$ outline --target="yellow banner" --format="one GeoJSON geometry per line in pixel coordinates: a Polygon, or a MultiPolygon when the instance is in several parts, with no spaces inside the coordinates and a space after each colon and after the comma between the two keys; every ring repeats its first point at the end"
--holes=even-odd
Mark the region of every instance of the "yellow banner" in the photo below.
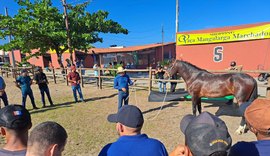
{"type": "MultiPolygon", "coordinates": [[[[56,51],[51,49],[50,49],[49,53],[52,54],[56,54],[56,51]]],[[[65,53],[69,53],[69,52],[68,48],[67,50],[62,53],[64,54],[65,53]]],[[[60,46],[61,49],[65,48],[63,47],[65,46],[60,46]]],[[[74,52],[73,50],[72,54],[74,52]]]]}
{"type": "Polygon", "coordinates": [[[250,40],[263,39],[270,38],[270,24],[266,24],[266,25],[259,26],[241,29],[229,31],[217,32],[210,33],[192,34],[177,34],[177,45],[185,45],[200,44],[217,43],[228,42],[239,41],[250,40]]]}

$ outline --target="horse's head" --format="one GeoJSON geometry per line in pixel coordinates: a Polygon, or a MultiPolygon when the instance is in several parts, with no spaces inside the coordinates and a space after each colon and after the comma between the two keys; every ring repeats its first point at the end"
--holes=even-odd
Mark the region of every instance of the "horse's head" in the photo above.
{"type": "Polygon", "coordinates": [[[164,76],[165,79],[171,78],[172,76],[178,72],[178,69],[176,68],[177,64],[176,66],[176,60],[172,60],[174,61],[170,61],[172,62],[168,65],[165,73],[164,76]]]}

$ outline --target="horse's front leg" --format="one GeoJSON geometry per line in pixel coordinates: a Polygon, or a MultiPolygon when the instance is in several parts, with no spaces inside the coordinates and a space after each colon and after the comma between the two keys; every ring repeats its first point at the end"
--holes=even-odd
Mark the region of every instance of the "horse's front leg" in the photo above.
{"type": "Polygon", "coordinates": [[[197,113],[196,105],[198,108],[199,113],[201,113],[201,101],[200,97],[196,96],[198,95],[193,95],[192,98],[192,103],[193,115],[197,116],[196,115],[196,111],[197,113]]]}
{"type": "Polygon", "coordinates": [[[197,102],[197,106],[199,114],[201,114],[202,110],[201,103],[201,98],[199,97],[197,102]]]}

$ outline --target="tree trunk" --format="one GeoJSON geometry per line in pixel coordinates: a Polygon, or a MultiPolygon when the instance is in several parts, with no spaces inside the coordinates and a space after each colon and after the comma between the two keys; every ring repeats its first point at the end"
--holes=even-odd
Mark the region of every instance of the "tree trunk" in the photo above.
{"type": "Polygon", "coordinates": [[[70,61],[71,65],[74,65],[73,56],[72,50],[70,53],[70,61]]]}
{"type": "Polygon", "coordinates": [[[58,51],[56,51],[57,55],[57,60],[59,64],[62,69],[64,68],[62,61],[61,57],[62,59],[62,53],[58,51]]]}

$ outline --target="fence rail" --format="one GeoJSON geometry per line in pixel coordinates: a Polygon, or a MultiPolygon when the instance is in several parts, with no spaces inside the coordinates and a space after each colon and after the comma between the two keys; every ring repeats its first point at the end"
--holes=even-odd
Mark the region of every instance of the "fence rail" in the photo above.
{"type": "MultiPolygon", "coordinates": [[[[115,76],[111,75],[106,75],[105,73],[107,72],[115,74],[117,70],[116,69],[102,68],[95,69],[91,68],[79,68],[78,71],[82,79],[81,80],[82,88],[87,83],[86,79],[92,78],[95,82],[99,79],[98,84],[99,82],[98,88],[101,89],[105,84],[109,84],[104,80],[110,79],[108,80],[114,79],[115,76]],[[98,75],[93,74],[97,70],[98,74],[98,75]]],[[[154,75],[156,70],[151,68],[143,69],[128,69],[125,71],[129,74],[137,73],[136,76],[130,76],[132,80],[136,80],[141,81],[143,85],[139,87],[146,89],[150,92],[153,88],[153,82],[161,81],[166,82],[170,82],[185,83],[183,79],[177,80],[164,80],[156,79],[154,75]]],[[[46,74],[48,78],[52,78],[55,84],[59,81],[65,81],[68,86],[69,84],[67,77],[69,70],[68,68],[61,69],[59,68],[47,68],[43,70],[46,74]]],[[[2,67],[0,68],[1,72],[1,75],[7,77],[11,76],[16,79],[16,78],[20,73],[22,69],[25,69],[29,71],[31,77],[32,76],[34,75],[34,67],[20,67],[14,68],[6,67],[2,67]]],[[[266,73],[270,73],[270,70],[244,70],[240,71],[220,70],[209,70],[209,72],[218,73],[227,73],[238,72],[252,74],[266,73]]],[[[266,83],[268,84],[260,84],[257,86],[261,87],[265,87],[266,89],[266,97],[270,99],[270,82],[266,83]]]]}

